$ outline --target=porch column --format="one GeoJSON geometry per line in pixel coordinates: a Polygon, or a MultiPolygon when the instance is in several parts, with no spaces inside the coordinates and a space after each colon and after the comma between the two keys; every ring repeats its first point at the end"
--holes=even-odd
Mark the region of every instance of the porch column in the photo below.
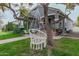
{"type": "Polygon", "coordinates": [[[55,21],[59,20],[59,14],[57,12],[55,16],[55,21]]]}
{"type": "MultiPolygon", "coordinates": [[[[57,12],[55,16],[55,21],[58,21],[59,19],[59,14],[57,12]]],[[[55,27],[56,29],[60,27],[59,26],[55,24],[55,27]]]]}
{"type": "Polygon", "coordinates": [[[66,34],[65,33],[65,20],[67,19],[63,18],[63,30],[62,35],[66,34]]]}

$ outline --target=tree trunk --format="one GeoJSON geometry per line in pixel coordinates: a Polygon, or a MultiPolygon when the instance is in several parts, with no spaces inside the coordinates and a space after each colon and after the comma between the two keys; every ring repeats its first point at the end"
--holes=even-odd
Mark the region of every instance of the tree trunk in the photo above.
{"type": "Polygon", "coordinates": [[[54,43],[53,36],[53,31],[49,25],[48,18],[48,5],[47,4],[43,4],[44,12],[45,24],[45,28],[47,35],[47,43],[48,51],[48,55],[51,55],[51,47],[53,47],[53,41],[54,43]]]}

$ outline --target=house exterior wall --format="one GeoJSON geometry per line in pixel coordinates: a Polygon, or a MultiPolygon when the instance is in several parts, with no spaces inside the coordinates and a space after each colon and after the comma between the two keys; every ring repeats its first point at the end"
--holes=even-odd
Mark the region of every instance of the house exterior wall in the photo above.
{"type": "Polygon", "coordinates": [[[69,20],[66,19],[65,24],[66,30],[68,31],[73,29],[73,22],[69,20]]]}
{"type": "MultiPolygon", "coordinates": [[[[50,22],[52,27],[58,28],[57,29],[59,28],[62,29],[65,27],[67,30],[72,30],[73,24],[73,22],[71,20],[65,19],[64,18],[64,13],[60,10],[54,8],[50,8],[49,6],[48,11],[48,18],[50,15],[51,20],[54,20],[54,21],[53,21],[50,22]],[[60,20],[62,20],[57,23],[56,22],[54,27],[54,22],[55,21],[57,21],[60,20]],[[55,15],[55,19],[52,18],[52,15],[55,15]],[[68,20],[66,21],[65,21],[65,25],[63,21],[63,20],[68,20]],[[62,14],[63,16],[59,15],[62,14]],[[61,26],[60,24],[61,22],[61,26]],[[64,25],[63,27],[63,23],[64,25]],[[62,17],[59,17],[60,16],[62,17]]],[[[37,6],[37,8],[32,11],[31,14],[32,16],[33,14],[34,18],[37,18],[35,19],[40,20],[44,23],[43,19],[44,21],[43,17],[44,19],[44,14],[43,7],[39,6],[37,6]]],[[[41,28],[45,26],[40,25],[39,27],[41,28]]]]}

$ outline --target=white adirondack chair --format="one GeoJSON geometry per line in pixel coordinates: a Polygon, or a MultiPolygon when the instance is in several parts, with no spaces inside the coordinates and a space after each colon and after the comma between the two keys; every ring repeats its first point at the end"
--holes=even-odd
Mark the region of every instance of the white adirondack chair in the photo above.
{"type": "Polygon", "coordinates": [[[29,34],[31,39],[30,46],[31,49],[37,50],[41,49],[41,50],[46,47],[46,41],[47,37],[46,33],[43,32],[43,31],[36,29],[30,29],[29,31],[30,33],[29,34]]]}

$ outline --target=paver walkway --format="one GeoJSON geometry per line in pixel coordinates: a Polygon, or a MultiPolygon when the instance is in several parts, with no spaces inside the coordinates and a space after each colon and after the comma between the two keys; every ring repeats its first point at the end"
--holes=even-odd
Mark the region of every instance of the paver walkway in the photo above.
{"type": "Polygon", "coordinates": [[[24,35],[26,36],[14,38],[2,40],[0,40],[0,44],[9,43],[7,42],[12,42],[25,39],[30,37],[28,35],[24,35]]]}

